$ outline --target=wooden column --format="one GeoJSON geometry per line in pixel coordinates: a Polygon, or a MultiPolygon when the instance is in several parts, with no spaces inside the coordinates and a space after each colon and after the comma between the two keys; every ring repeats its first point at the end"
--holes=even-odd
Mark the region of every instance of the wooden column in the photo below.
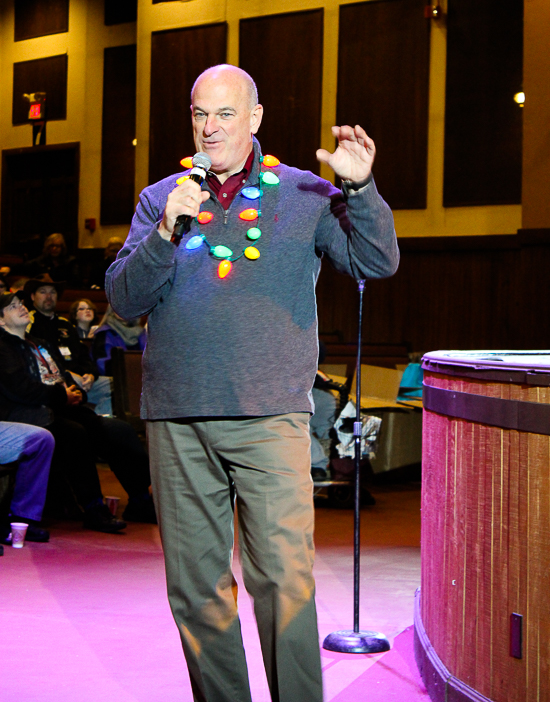
{"type": "Polygon", "coordinates": [[[548,48],[550,32],[550,3],[546,0],[525,0],[524,7],[524,90],[527,98],[524,109],[523,138],[522,224],[524,229],[550,228],[550,198],[548,192],[550,180],[550,93],[548,89],[550,82],[550,52],[548,48]]]}

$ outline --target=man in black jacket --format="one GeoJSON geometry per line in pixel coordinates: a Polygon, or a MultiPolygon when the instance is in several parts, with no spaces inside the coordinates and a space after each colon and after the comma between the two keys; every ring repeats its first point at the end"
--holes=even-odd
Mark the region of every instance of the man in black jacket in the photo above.
{"type": "Polygon", "coordinates": [[[77,385],[88,393],[99,374],[96,365],[90,356],[86,345],[82,343],[74,326],[70,321],[56,313],[58,297],[62,290],[61,284],[54,281],[46,274],[40,278],[28,280],[25,286],[24,291],[27,300],[31,300],[35,309],[30,312],[31,327],[28,331],[35,337],[45,340],[52,346],[56,346],[63,357],[65,368],[76,376],[77,385]]]}
{"type": "Polygon", "coordinates": [[[63,358],[65,367],[71,374],[78,387],[87,393],[88,399],[97,414],[112,415],[111,391],[112,379],[106,376],[100,376],[98,368],[91,356],[88,348],[80,339],[73,323],[56,312],[58,297],[62,294],[63,284],[54,281],[46,274],[39,278],[28,280],[24,289],[28,309],[30,301],[35,309],[30,312],[31,324],[27,331],[35,337],[46,340],[50,345],[56,347],[63,358]]]}
{"type": "Polygon", "coordinates": [[[117,420],[100,418],[84,405],[85,396],[65,370],[62,358],[48,343],[24,334],[30,318],[28,311],[14,294],[8,293],[0,296],[0,419],[27,423],[48,428],[56,440],[52,471],[62,474],[69,483],[79,503],[84,510],[84,527],[111,533],[124,529],[127,523],[113,517],[103,502],[95,461],[97,453],[105,457],[130,496],[129,509],[136,521],[154,521],[154,511],[148,493],[149,478],[146,454],[136,448],[131,427],[117,420]]]}

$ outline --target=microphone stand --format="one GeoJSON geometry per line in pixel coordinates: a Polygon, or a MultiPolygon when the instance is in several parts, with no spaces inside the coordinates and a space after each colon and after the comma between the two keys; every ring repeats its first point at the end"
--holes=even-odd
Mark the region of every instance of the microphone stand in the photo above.
{"type": "Polygon", "coordinates": [[[362,430],[361,407],[361,360],[363,293],[365,285],[365,280],[358,280],[359,300],[358,341],[356,379],[356,419],[354,423],[355,475],[354,516],[354,623],[353,630],[339,630],[328,635],[323,642],[323,648],[333,651],[348,653],[377,653],[390,650],[389,640],[382,633],[371,631],[359,630],[360,568],[360,473],[362,430]]]}

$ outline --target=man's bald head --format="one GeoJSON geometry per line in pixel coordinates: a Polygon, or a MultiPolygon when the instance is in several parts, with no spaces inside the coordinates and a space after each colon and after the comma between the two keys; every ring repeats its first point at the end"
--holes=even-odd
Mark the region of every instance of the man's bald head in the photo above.
{"type": "Polygon", "coordinates": [[[220,64],[209,68],[199,75],[194,84],[191,93],[191,102],[193,102],[193,98],[196,88],[201,80],[223,80],[230,83],[246,92],[248,97],[247,103],[249,108],[252,109],[258,104],[258,93],[256,85],[253,79],[247,72],[236,66],[228,64],[220,64]]]}
{"type": "Polygon", "coordinates": [[[209,68],[199,76],[193,87],[191,98],[192,121],[195,145],[198,152],[207,153],[211,159],[211,170],[222,183],[231,175],[241,170],[253,148],[253,135],[257,133],[261,123],[264,108],[258,104],[256,87],[251,77],[240,68],[229,65],[220,65],[209,68]]]}

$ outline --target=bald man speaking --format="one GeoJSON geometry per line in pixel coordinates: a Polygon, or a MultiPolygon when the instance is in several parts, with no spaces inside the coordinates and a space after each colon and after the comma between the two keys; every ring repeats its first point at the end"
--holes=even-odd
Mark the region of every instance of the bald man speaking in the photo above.
{"type": "Polygon", "coordinates": [[[371,173],[376,148],[361,126],[332,128],[338,145],[334,153],[318,150],[317,159],[328,164],[343,181],[342,191],[316,176],[263,155],[256,137],[264,113],[252,77],[237,67],[221,64],[202,73],[193,86],[191,113],[196,150],[207,155],[212,163],[202,185],[180,172],[143,190],[127,241],[107,273],[106,290],[115,312],[126,319],[149,314],[147,347],[143,359],[142,417],[146,420],[154,496],[165,558],[169,600],[181,637],[196,702],[251,702],[232,571],[234,507],[236,502],[244,583],[253,600],[271,698],[277,702],[320,702],[323,698],[320,658],[312,571],[314,518],[308,423],[313,407],[311,392],[317,367],[318,341],[315,287],[323,257],[355,279],[387,277],[396,272],[399,256],[391,211],[377,191],[371,173]],[[178,245],[173,236],[177,218],[185,214],[192,223],[178,245]]]}

